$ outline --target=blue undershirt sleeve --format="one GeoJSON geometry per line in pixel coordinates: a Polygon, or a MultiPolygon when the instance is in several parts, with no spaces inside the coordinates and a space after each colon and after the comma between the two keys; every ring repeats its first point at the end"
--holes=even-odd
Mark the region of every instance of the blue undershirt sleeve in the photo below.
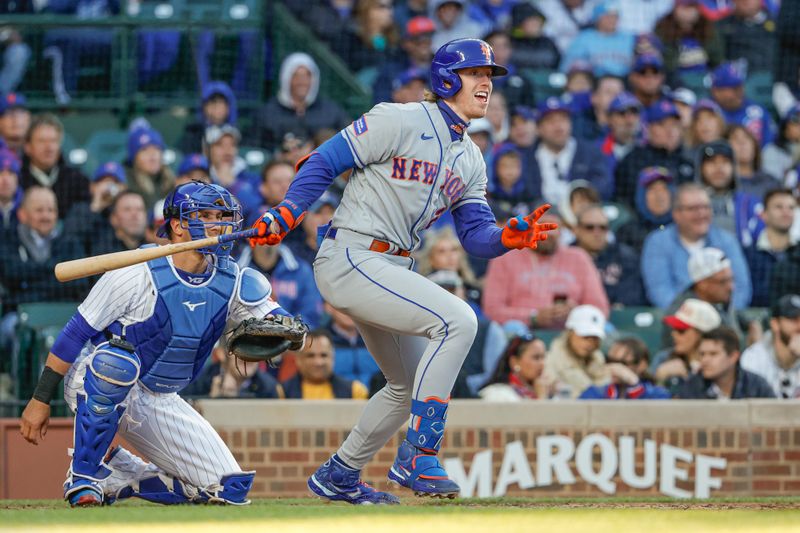
{"type": "Polygon", "coordinates": [[[292,317],[294,315],[292,315],[287,311],[281,307],[277,307],[271,310],[270,310],[269,314],[274,315],[279,315],[292,317]]]}
{"type": "Polygon", "coordinates": [[[52,347],[51,352],[63,361],[70,363],[74,362],[88,340],[100,333],[98,330],[93,329],[79,312],[76,312],[56,339],[52,347]]]}
{"type": "Polygon", "coordinates": [[[510,250],[502,244],[501,237],[502,229],[496,225],[496,220],[489,206],[484,202],[473,202],[464,204],[456,208],[452,213],[457,233],[460,241],[467,253],[474,256],[489,259],[500,256],[510,250]]]}
{"type": "Polygon", "coordinates": [[[355,166],[354,157],[342,133],[342,131],[324,143],[302,163],[287,192],[286,199],[296,205],[303,211],[307,211],[312,204],[321,196],[339,174],[355,166]]]}

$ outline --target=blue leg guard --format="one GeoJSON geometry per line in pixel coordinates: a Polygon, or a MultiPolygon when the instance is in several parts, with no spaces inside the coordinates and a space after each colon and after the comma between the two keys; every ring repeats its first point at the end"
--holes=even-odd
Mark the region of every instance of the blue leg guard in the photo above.
{"type": "Polygon", "coordinates": [[[406,439],[401,443],[394,463],[390,469],[388,479],[414,491],[417,496],[426,496],[454,498],[460,491],[458,485],[450,479],[436,457],[443,439],[447,408],[447,402],[438,398],[429,398],[425,401],[412,400],[411,412],[414,416],[412,427],[408,430],[406,439]]]}
{"type": "Polygon", "coordinates": [[[84,380],[84,394],[78,394],[74,434],[74,451],[70,471],[70,476],[65,487],[65,498],[71,500],[78,490],[84,490],[85,481],[92,485],[108,476],[110,472],[103,464],[103,460],[116,433],[119,420],[124,410],[120,405],[138,378],[140,363],[137,355],[119,344],[104,343],[99,346],[87,368],[84,380]]]}
{"type": "Polygon", "coordinates": [[[206,499],[199,496],[197,490],[177,479],[164,474],[160,474],[140,480],[119,490],[113,498],[109,498],[112,502],[117,500],[135,497],[158,504],[169,505],[192,503],[204,503],[206,499]]]}
{"type": "Polygon", "coordinates": [[[252,486],[255,475],[255,471],[228,474],[223,476],[220,481],[220,485],[213,488],[209,488],[201,490],[201,496],[207,498],[208,503],[219,504],[242,505],[249,505],[251,501],[247,499],[247,495],[252,486]]]}

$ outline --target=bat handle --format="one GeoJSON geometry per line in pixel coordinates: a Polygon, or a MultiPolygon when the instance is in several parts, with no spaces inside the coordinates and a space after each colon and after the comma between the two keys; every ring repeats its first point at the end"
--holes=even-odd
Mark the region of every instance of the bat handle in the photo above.
{"type": "Polygon", "coordinates": [[[258,236],[258,228],[250,228],[250,229],[232,233],[228,234],[220,235],[218,238],[218,243],[220,244],[234,240],[245,239],[258,236]]]}

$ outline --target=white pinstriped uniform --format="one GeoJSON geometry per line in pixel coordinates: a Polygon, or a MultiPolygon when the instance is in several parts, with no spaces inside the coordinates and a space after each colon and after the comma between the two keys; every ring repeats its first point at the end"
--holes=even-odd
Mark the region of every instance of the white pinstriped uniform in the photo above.
{"type": "MultiPolygon", "coordinates": [[[[122,404],[127,407],[120,422],[117,434],[133,445],[151,465],[126,450],[119,452],[110,463],[114,473],[100,484],[105,492],[112,492],[148,474],[161,471],[184,481],[197,488],[205,488],[217,484],[224,475],[241,471],[240,467],[220,437],[207,421],[176,393],[153,393],[137,381],[122,404]]],[[[102,331],[115,320],[126,326],[146,320],[153,314],[157,298],[155,286],[146,263],[105,273],[78,309],[91,328],[102,331]]],[[[245,319],[252,317],[263,317],[279,305],[267,297],[254,305],[247,305],[237,297],[241,280],[240,272],[229,307],[224,336],[245,319]]],[[[93,356],[94,346],[88,343],[67,373],[64,386],[65,398],[71,409],[75,412],[78,392],[82,393],[86,367],[93,356]]]]}

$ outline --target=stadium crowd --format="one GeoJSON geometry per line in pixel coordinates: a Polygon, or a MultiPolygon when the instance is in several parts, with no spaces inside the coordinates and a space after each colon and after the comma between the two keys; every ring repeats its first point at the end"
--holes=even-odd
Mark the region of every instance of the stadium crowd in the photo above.
{"type": "MultiPolygon", "coordinates": [[[[466,256],[447,215],[438,220],[415,255],[419,272],[470,303],[479,320],[478,333],[454,388],[453,397],[507,401],[556,398],[610,399],[800,397],[800,8],[784,0],[704,0],[285,0],[284,4],[372,90],[375,101],[412,102],[422,100],[433,50],[454,37],[480,37],[493,45],[497,62],[509,66],[510,75],[496,81],[487,117],[470,122],[468,133],[484,153],[489,181],[487,195],[499,225],[545,201],[555,206],[544,219],[560,224],[559,233],[533,250],[514,251],[488,262],[466,256]],[[635,320],[663,320],[663,336],[643,339],[630,332],[643,324],[615,323],[625,309],[635,311],[635,320]],[[767,74],[772,81],[767,98],[751,99],[749,81],[767,74]],[[558,94],[539,94],[532,74],[543,74],[558,94]]],[[[170,147],[143,116],[130,124],[124,161],[103,161],[89,174],[69,164],[63,150],[64,127],[56,114],[30,112],[21,83],[30,51],[19,28],[6,35],[0,75],[0,297],[0,371],[8,372],[14,351],[21,303],[82,300],[94,280],[57,283],[52,270],[58,261],[133,248],[155,241],[164,197],[175,185],[195,179],[229,187],[241,204],[246,224],[284,198],[299,160],[354,119],[321,92],[321,70],[312,56],[298,51],[282,59],[273,95],[247,120],[237,112],[237,92],[227,82],[208,81],[199,92],[196,117],[170,147]],[[240,146],[260,146],[272,154],[258,173],[240,156],[240,146]],[[173,167],[164,160],[168,147],[185,154],[173,167]]],[[[317,227],[330,220],[349,176],[343,174],[311,209],[299,228],[276,247],[238,247],[237,262],[267,273],[280,305],[308,321],[314,341],[275,367],[235,364],[220,345],[204,373],[184,394],[195,396],[286,398],[365,398],[382,387],[382,376],[349,317],[322,301],[310,269],[317,247],[317,227]]],[[[120,8],[113,1],[50,2],[63,13],[120,8]]],[[[65,52],[80,37],[66,35],[65,52]]],[[[37,2],[13,2],[35,10],[37,2]]]]}

